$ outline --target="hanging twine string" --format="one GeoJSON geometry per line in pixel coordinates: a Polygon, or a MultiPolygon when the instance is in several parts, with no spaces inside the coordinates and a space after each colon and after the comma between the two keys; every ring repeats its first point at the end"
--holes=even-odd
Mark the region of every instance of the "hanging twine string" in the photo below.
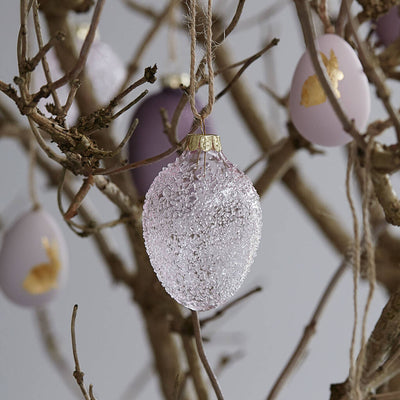
{"type": "Polygon", "coordinates": [[[204,134],[204,121],[210,114],[215,101],[214,90],[214,73],[212,63],[212,0],[208,0],[206,27],[206,60],[208,72],[208,103],[199,113],[196,107],[195,98],[197,84],[195,71],[196,57],[196,8],[197,0],[190,0],[190,31],[191,43],[190,52],[191,54],[189,98],[192,112],[195,118],[201,121],[204,134]]]}
{"type": "Polygon", "coordinates": [[[353,231],[354,239],[352,247],[353,282],[353,299],[354,319],[351,342],[350,349],[350,361],[349,380],[352,400],[361,399],[361,393],[357,393],[357,385],[355,385],[356,379],[355,356],[355,346],[358,321],[358,285],[360,270],[361,251],[360,246],[359,224],[354,203],[351,192],[351,174],[356,158],[356,144],[352,142],[349,150],[346,177],[346,193],[352,216],[353,224],[353,231]]]}
{"type": "Polygon", "coordinates": [[[375,249],[372,237],[370,218],[370,214],[369,210],[372,193],[370,174],[371,166],[371,154],[373,142],[373,137],[371,136],[368,142],[365,157],[365,161],[363,181],[363,194],[362,213],[364,236],[364,248],[366,255],[367,278],[369,283],[369,289],[364,311],[361,330],[361,339],[360,352],[356,364],[356,379],[354,383],[357,389],[357,392],[361,392],[360,386],[363,369],[365,361],[366,345],[366,327],[367,319],[373,296],[376,282],[375,259],[375,249]]]}
{"type": "Polygon", "coordinates": [[[364,172],[362,179],[362,186],[363,198],[362,207],[363,241],[362,246],[366,255],[366,260],[367,278],[369,282],[369,290],[368,295],[364,309],[361,327],[361,339],[359,357],[355,361],[355,345],[358,322],[358,283],[360,275],[361,263],[361,245],[359,231],[359,224],[353,200],[352,199],[350,189],[351,171],[356,159],[356,145],[353,143],[350,150],[346,178],[346,191],[353,219],[354,240],[353,247],[353,292],[354,314],[354,323],[350,351],[350,370],[349,374],[350,392],[350,398],[353,400],[362,400],[361,379],[364,365],[367,342],[366,337],[366,327],[367,319],[373,296],[376,282],[375,261],[375,249],[372,236],[370,220],[370,203],[372,195],[372,191],[370,175],[371,163],[371,155],[373,144],[373,137],[371,137],[368,143],[365,155],[364,172]]]}

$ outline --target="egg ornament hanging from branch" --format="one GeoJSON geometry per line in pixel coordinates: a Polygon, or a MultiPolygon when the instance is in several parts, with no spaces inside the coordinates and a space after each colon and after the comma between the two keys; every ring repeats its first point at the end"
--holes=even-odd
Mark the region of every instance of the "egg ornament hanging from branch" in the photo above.
{"type": "Polygon", "coordinates": [[[67,247],[62,233],[54,219],[42,209],[30,211],[22,215],[7,231],[4,235],[0,252],[0,286],[5,295],[16,304],[28,307],[39,307],[46,304],[55,298],[66,283],[68,268],[68,258],[67,247]]]}
{"type": "MultiPolygon", "coordinates": [[[[161,78],[162,90],[152,95],[146,97],[141,103],[135,112],[133,119],[138,118],[139,122],[134,134],[129,143],[129,162],[131,163],[140,161],[162,153],[166,151],[171,147],[171,143],[167,135],[164,131],[164,126],[161,113],[161,109],[165,110],[170,121],[183,94],[180,88],[182,84],[185,88],[189,83],[189,76],[186,74],[170,74],[161,78]]],[[[175,152],[173,154],[153,163],[131,170],[131,175],[139,195],[144,196],[155,178],[162,168],[175,160],[179,153],[175,152]]],[[[178,141],[181,141],[191,129],[193,118],[189,104],[186,104],[181,113],[177,126],[176,132],[178,141]]],[[[212,131],[212,123],[209,117],[205,122],[205,127],[206,131],[212,131]]],[[[197,98],[197,102],[200,109],[200,103],[197,98]]]]}
{"type": "MultiPolygon", "coordinates": [[[[341,123],[323,89],[315,72],[309,52],[307,50],[298,62],[292,81],[289,99],[289,112],[293,123],[301,135],[312,143],[324,146],[338,146],[343,145],[351,141],[352,137],[344,131],[341,123]]],[[[365,129],[368,121],[370,110],[370,95],[368,81],[357,55],[348,43],[338,36],[333,34],[326,34],[316,39],[316,47],[320,54],[333,90],[336,97],[350,120],[354,119],[356,128],[361,132],[365,129]]]]}
{"type": "MultiPolygon", "coordinates": [[[[124,81],[126,76],[126,70],[124,64],[114,51],[110,45],[100,39],[100,35],[97,32],[89,51],[85,67],[87,76],[92,84],[95,97],[101,105],[107,104],[117,93],[124,81]]],[[[64,75],[55,51],[52,49],[47,54],[47,58],[53,81],[57,80],[64,75]]],[[[74,33],[74,40],[77,50],[81,48],[89,28],[89,24],[84,23],[77,26],[74,33]]],[[[38,89],[47,83],[41,64],[35,69],[35,77],[34,84],[38,89]]],[[[71,125],[75,123],[79,116],[79,111],[75,101],[71,107],[66,118],[68,123],[71,125]]],[[[66,102],[70,91],[70,86],[66,85],[57,89],[57,93],[63,106],[66,102]]],[[[50,102],[49,98],[40,100],[38,105],[40,110],[47,116],[52,116],[45,108],[45,104],[50,102]]]]}
{"type": "Polygon", "coordinates": [[[229,161],[222,152],[219,137],[215,135],[188,135],[183,153],[159,173],[151,185],[146,195],[143,211],[143,232],[146,249],[155,273],[169,295],[179,303],[192,310],[203,311],[215,308],[223,304],[236,293],[242,284],[254,259],[261,238],[262,218],[260,199],[249,178],[229,161]]]}

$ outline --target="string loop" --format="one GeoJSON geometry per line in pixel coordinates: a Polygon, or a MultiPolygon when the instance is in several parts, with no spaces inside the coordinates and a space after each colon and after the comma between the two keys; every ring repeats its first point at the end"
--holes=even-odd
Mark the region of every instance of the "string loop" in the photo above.
{"type": "Polygon", "coordinates": [[[197,85],[195,69],[196,59],[196,43],[197,39],[196,24],[196,17],[197,9],[196,11],[197,0],[190,0],[190,35],[191,41],[190,52],[191,56],[190,71],[190,76],[189,97],[191,109],[194,116],[197,119],[201,122],[202,133],[205,134],[205,126],[204,121],[211,113],[215,101],[214,90],[214,72],[212,62],[212,0],[208,0],[208,4],[206,17],[206,41],[205,45],[206,49],[206,61],[208,73],[208,104],[199,112],[196,107],[195,96],[197,89],[197,85]]]}

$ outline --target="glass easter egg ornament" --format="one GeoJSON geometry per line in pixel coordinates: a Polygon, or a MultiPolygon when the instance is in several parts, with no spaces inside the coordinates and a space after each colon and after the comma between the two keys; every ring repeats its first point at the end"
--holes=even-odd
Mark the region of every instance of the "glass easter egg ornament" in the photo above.
{"type": "MultiPolygon", "coordinates": [[[[324,146],[341,146],[351,141],[352,137],[344,131],[341,123],[323,89],[315,72],[309,52],[306,51],[298,62],[292,81],[289,99],[289,112],[293,123],[301,135],[312,143],[324,146]]],[[[368,121],[370,110],[370,94],[368,81],[361,64],[355,52],[347,42],[335,34],[325,34],[316,39],[316,47],[319,52],[332,86],[335,96],[350,120],[354,119],[356,128],[361,131],[365,129],[368,121]]]]}
{"type": "Polygon", "coordinates": [[[55,298],[66,283],[68,271],[68,258],[67,247],[61,231],[52,216],[43,210],[39,209],[25,213],[8,229],[3,238],[0,254],[0,287],[5,295],[13,302],[19,305],[29,307],[39,307],[45,305],[55,298]]]}
{"type": "Polygon", "coordinates": [[[203,311],[210,310],[223,304],[236,293],[242,284],[254,259],[261,238],[262,218],[260,199],[249,178],[229,161],[222,152],[219,137],[215,135],[188,135],[183,153],[160,172],[151,185],[146,195],[143,211],[143,233],[147,252],[156,275],[168,294],[181,304],[192,310],[203,311]]]}
{"type": "MultiPolygon", "coordinates": [[[[170,148],[171,144],[165,132],[161,114],[161,109],[165,110],[169,119],[171,119],[182,96],[182,92],[180,85],[189,86],[189,76],[186,74],[170,74],[160,78],[162,90],[152,95],[146,97],[135,111],[133,119],[138,118],[139,123],[129,143],[129,162],[131,163],[140,161],[162,153],[170,148]]],[[[153,163],[131,170],[131,175],[139,195],[144,196],[155,178],[162,168],[175,160],[179,153],[174,152],[173,154],[153,163]]],[[[181,113],[177,126],[177,137],[178,141],[182,141],[192,126],[193,116],[189,104],[186,104],[181,113]]],[[[205,127],[206,131],[213,131],[212,124],[209,117],[205,122],[205,127]]],[[[199,109],[202,107],[197,98],[196,102],[199,109]]]]}

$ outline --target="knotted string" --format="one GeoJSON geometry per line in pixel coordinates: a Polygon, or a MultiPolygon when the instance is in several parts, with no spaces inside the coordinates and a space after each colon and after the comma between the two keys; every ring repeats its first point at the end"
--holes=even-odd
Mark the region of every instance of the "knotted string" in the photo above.
{"type": "Polygon", "coordinates": [[[196,73],[195,74],[196,54],[196,42],[197,38],[196,23],[196,10],[197,0],[190,0],[190,30],[191,44],[190,50],[191,56],[190,73],[189,99],[192,112],[195,118],[201,122],[201,127],[203,134],[205,133],[204,124],[205,119],[210,115],[215,101],[214,90],[214,74],[212,62],[212,0],[208,0],[208,5],[206,17],[206,41],[205,45],[206,49],[206,61],[208,72],[208,104],[199,112],[196,107],[195,96],[197,88],[196,73]]]}
{"type": "Polygon", "coordinates": [[[369,211],[372,192],[370,176],[371,164],[371,154],[373,146],[373,137],[371,137],[368,142],[365,154],[364,167],[364,173],[362,179],[362,191],[363,197],[362,206],[363,238],[363,243],[360,242],[359,225],[353,201],[350,192],[350,177],[351,169],[355,162],[357,149],[355,143],[353,143],[349,153],[348,167],[346,177],[346,188],[349,202],[353,218],[354,236],[353,249],[353,284],[354,322],[350,353],[350,371],[349,375],[350,391],[350,398],[353,400],[362,400],[362,394],[361,382],[365,359],[367,342],[366,337],[366,326],[368,313],[370,308],[374,292],[376,280],[375,265],[375,249],[371,230],[370,215],[369,211]],[[358,281],[360,276],[361,262],[361,248],[364,249],[366,256],[367,277],[369,282],[369,291],[363,314],[361,328],[361,340],[359,357],[355,361],[355,342],[358,323],[358,281]]]}
{"type": "Polygon", "coordinates": [[[352,216],[353,222],[353,236],[354,234],[352,249],[353,283],[353,305],[354,319],[351,342],[350,349],[350,361],[349,380],[351,393],[350,394],[352,399],[355,400],[359,397],[359,393],[357,393],[355,361],[355,348],[358,320],[358,284],[360,272],[361,251],[360,246],[359,222],[357,216],[356,210],[351,192],[351,174],[356,158],[356,144],[352,142],[349,149],[346,176],[346,193],[352,216]]]}
{"type": "Polygon", "coordinates": [[[365,361],[367,340],[366,339],[366,329],[367,319],[375,288],[376,281],[375,258],[375,247],[372,236],[370,218],[370,205],[372,193],[370,174],[371,170],[371,154],[373,146],[373,136],[370,136],[365,154],[364,169],[364,175],[362,181],[363,198],[362,207],[362,214],[364,237],[364,249],[366,256],[367,277],[369,284],[369,289],[364,311],[361,328],[361,337],[360,352],[356,364],[355,385],[357,394],[361,392],[361,382],[365,361]]]}

